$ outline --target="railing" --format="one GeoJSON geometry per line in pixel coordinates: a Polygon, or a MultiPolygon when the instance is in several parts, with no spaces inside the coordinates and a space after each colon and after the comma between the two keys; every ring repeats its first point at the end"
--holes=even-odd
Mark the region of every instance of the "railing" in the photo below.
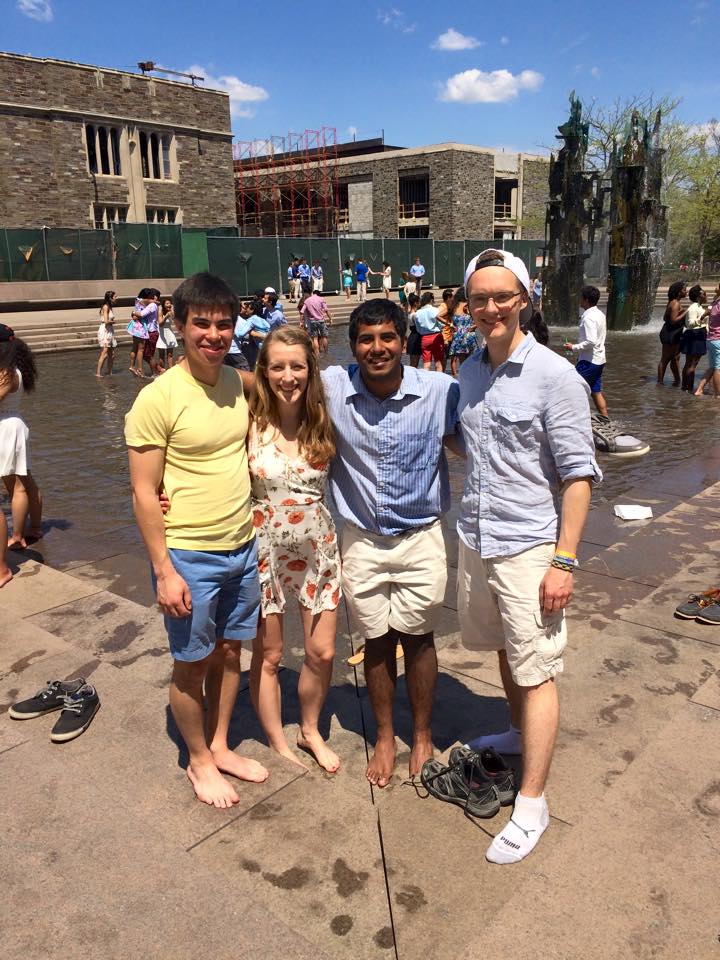
{"type": "Polygon", "coordinates": [[[511,220],[516,220],[517,218],[516,213],[514,213],[512,204],[495,204],[494,211],[494,218],[496,221],[511,220]]]}
{"type": "Polygon", "coordinates": [[[406,204],[400,203],[398,206],[398,221],[412,221],[422,219],[427,219],[429,216],[429,203],[426,202],[422,203],[416,203],[406,204]]]}
{"type": "Polygon", "coordinates": [[[341,230],[349,228],[350,222],[349,209],[341,209],[343,208],[337,210],[336,221],[337,219],[337,228],[341,230]]]}

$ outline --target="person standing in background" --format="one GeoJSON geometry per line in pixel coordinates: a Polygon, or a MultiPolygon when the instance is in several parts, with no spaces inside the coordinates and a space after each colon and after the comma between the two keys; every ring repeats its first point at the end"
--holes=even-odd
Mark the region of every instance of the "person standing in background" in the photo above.
{"type": "Polygon", "coordinates": [[[414,263],[410,269],[410,274],[416,284],[416,294],[421,295],[423,277],[425,276],[425,267],[422,265],[420,257],[416,257],[414,263]]]}

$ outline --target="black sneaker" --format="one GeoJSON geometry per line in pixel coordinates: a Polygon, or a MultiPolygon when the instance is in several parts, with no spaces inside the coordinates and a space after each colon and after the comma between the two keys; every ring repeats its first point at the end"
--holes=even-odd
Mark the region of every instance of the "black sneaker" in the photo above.
{"type": "Polygon", "coordinates": [[[457,747],[451,750],[449,758],[451,764],[460,761],[466,761],[472,764],[478,764],[487,780],[495,786],[501,806],[507,806],[514,803],[516,793],[513,769],[507,765],[501,755],[492,748],[486,748],[479,752],[467,747],[457,747]]]}
{"type": "Polygon", "coordinates": [[[64,742],[76,738],[86,730],[100,706],[100,702],[95,688],[89,684],[84,684],[80,689],[65,696],[62,712],[51,732],[50,739],[54,742],[64,742]]]}
{"type": "Polygon", "coordinates": [[[501,807],[496,788],[485,776],[480,766],[472,760],[459,759],[447,766],[434,759],[430,759],[423,764],[420,777],[422,783],[429,793],[436,798],[463,807],[466,815],[484,819],[494,817],[501,807]]]}
{"type": "Polygon", "coordinates": [[[65,696],[71,693],[76,693],[86,682],[84,678],[78,678],[73,680],[63,681],[59,680],[49,681],[45,687],[30,698],[12,705],[8,712],[10,717],[17,720],[32,719],[63,708],[65,696]]]}
{"type": "Polygon", "coordinates": [[[712,589],[700,594],[693,594],[689,595],[687,601],[679,605],[675,608],[674,617],[682,619],[696,619],[702,614],[705,609],[714,605],[720,600],[720,589],[712,589]]]}
{"type": "Polygon", "coordinates": [[[714,601],[704,606],[702,610],[696,616],[696,621],[703,624],[712,625],[720,625],[720,594],[714,601]]]}

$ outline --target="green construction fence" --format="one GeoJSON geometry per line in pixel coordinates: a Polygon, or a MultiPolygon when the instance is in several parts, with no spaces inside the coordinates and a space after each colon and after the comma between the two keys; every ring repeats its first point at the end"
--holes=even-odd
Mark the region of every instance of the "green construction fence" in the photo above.
{"type": "Polygon", "coordinates": [[[543,240],[466,240],[330,238],[246,238],[238,236],[238,227],[184,228],[180,225],[118,223],[105,230],[62,228],[0,229],[0,282],[135,279],[185,277],[205,269],[224,277],[242,297],[269,285],[286,292],[288,263],[295,257],[319,261],[323,268],[326,292],[341,289],[340,272],[347,261],[353,266],[362,258],[370,267],[369,288],[380,289],[383,261],[390,263],[394,287],[401,285],[401,276],[419,256],[425,268],[425,285],[456,286],[462,283],[464,268],[470,257],[489,246],[501,247],[521,256],[533,276],[542,262],[543,240]]]}

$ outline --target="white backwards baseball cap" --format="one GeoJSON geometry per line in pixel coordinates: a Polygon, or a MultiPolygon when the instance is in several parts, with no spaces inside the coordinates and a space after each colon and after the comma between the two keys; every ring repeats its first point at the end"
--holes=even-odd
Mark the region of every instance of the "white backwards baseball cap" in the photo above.
{"type": "Polygon", "coordinates": [[[511,271],[522,285],[526,292],[530,293],[530,280],[528,271],[522,259],[505,250],[497,250],[493,248],[488,248],[472,258],[466,268],[464,282],[466,287],[471,277],[476,270],[487,266],[501,266],[511,271]]]}
{"type": "Polygon", "coordinates": [[[266,293],[275,294],[276,292],[275,288],[271,287],[272,286],[268,286],[264,289],[264,293],[266,293]]]}

